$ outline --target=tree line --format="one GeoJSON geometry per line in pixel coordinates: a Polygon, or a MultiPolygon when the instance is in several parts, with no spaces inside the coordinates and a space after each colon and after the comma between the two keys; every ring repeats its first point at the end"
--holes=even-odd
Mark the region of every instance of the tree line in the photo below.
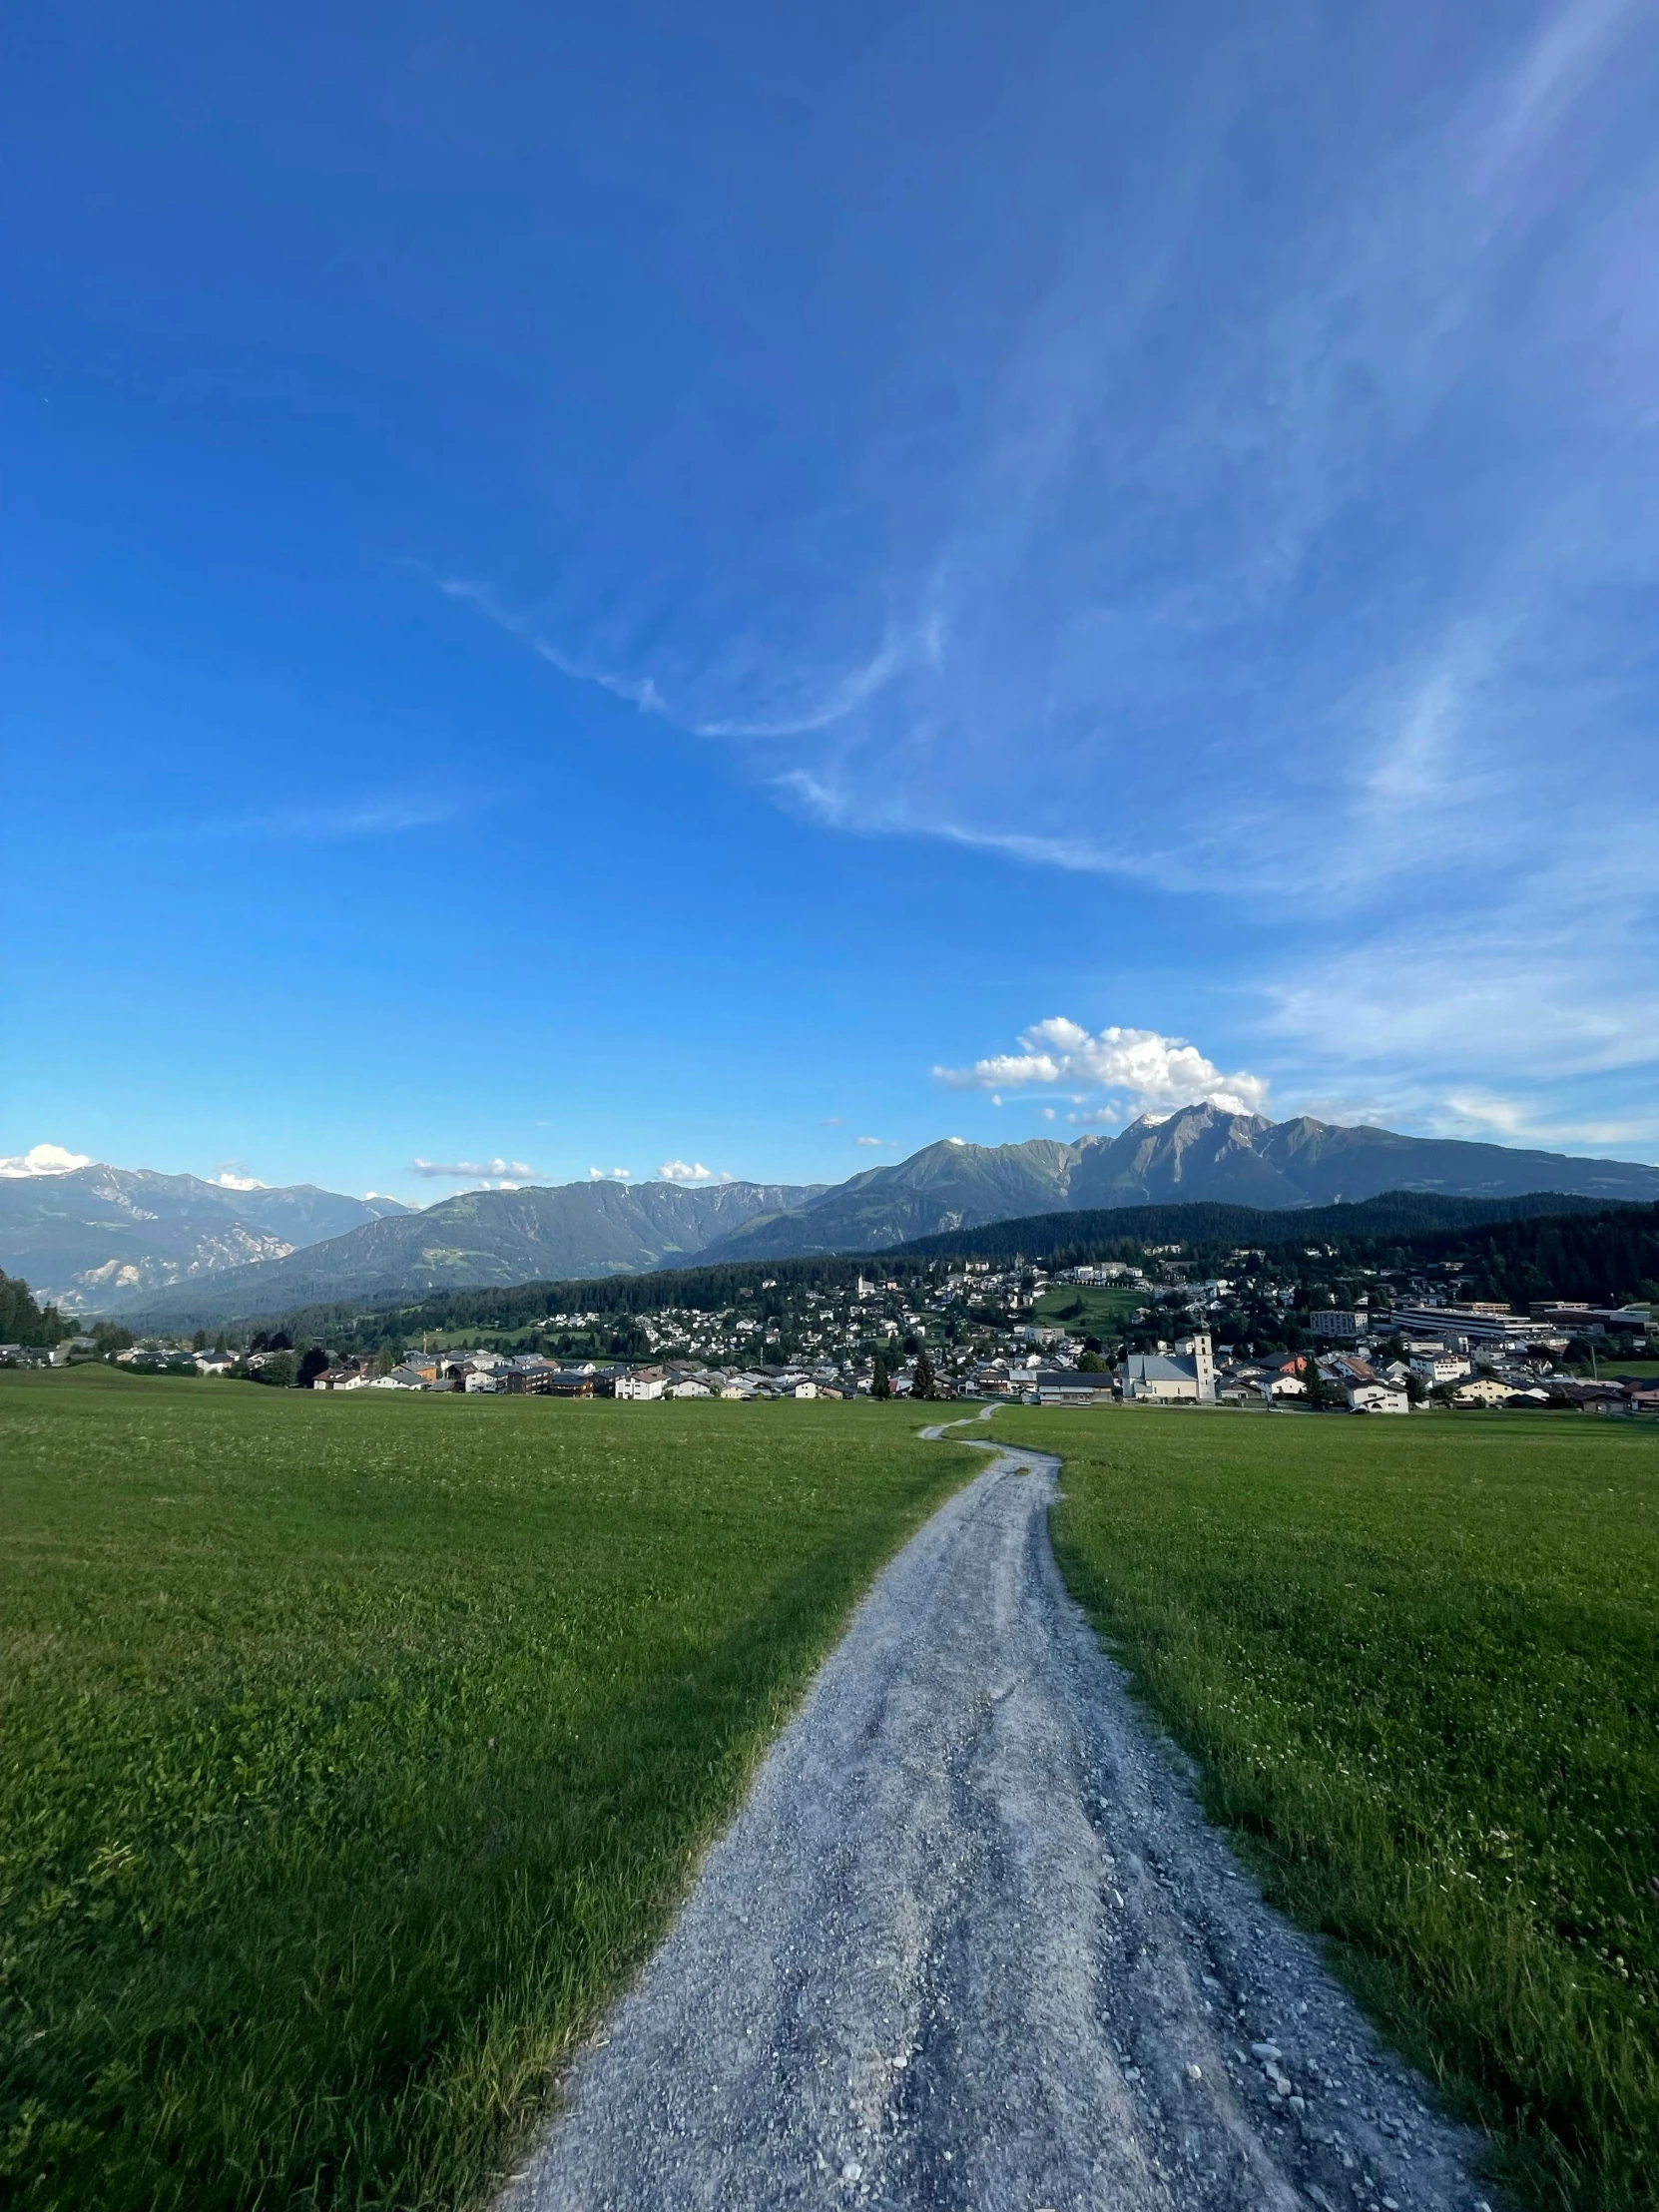
{"type": "Polygon", "coordinates": [[[49,1348],[76,1335],[80,1325],[64,1318],[54,1304],[38,1305],[26,1281],[0,1273],[0,1343],[35,1349],[49,1348]]]}

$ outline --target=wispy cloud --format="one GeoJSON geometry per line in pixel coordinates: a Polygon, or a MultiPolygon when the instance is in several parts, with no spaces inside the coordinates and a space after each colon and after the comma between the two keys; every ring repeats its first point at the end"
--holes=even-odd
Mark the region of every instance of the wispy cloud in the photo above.
{"type": "Polygon", "coordinates": [[[1495,112],[1480,140],[1477,173],[1489,187],[1500,186],[1519,164],[1534,158],[1621,43],[1648,17],[1641,0],[1572,0],[1548,13],[1516,64],[1500,80],[1492,105],[1495,112]]]}
{"type": "Polygon", "coordinates": [[[212,838],[267,838],[278,841],[329,841],[398,836],[444,826],[456,819],[457,808],[450,802],[391,802],[275,809],[229,816],[177,819],[123,833],[123,841],[164,844],[212,838]]]}
{"type": "Polygon", "coordinates": [[[517,1183],[535,1181],[537,1172],[530,1164],[498,1157],[490,1160],[442,1163],[416,1158],[410,1165],[408,1172],[425,1179],[464,1181],[490,1181],[505,1180],[517,1183]]]}
{"type": "Polygon", "coordinates": [[[433,577],[437,589],[447,597],[465,603],[525,643],[538,656],[571,680],[591,684],[640,709],[674,724],[691,735],[712,739],[753,740],[812,735],[831,729],[865,706],[888,685],[897,672],[921,654],[922,642],[889,633],[867,659],[822,685],[811,676],[780,678],[780,692],[768,709],[753,714],[702,719],[691,699],[673,704],[653,675],[636,677],[618,673],[552,642],[536,614],[511,608],[490,583],[453,577],[433,577]]]}
{"type": "MultiPolygon", "coordinates": [[[[890,240],[913,316],[892,355],[873,324],[830,347],[822,439],[792,411],[819,362],[790,352],[758,410],[783,426],[757,460],[685,428],[615,488],[601,554],[575,558],[533,614],[492,584],[435,579],[566,674],[722,746],[783,805],[843,833],[934,839],[1034,870],[1100,878],[1102,900],[1202,901],[1209,961],[1314,1086],[1369,1097],[1384,1049],[1397,1096],[1508,1095],[1506,1070],[1546,1067],[1556,1039],[1579,1065],[1640,1062],[1652,994],[1594,949],[1659,927],[1659,793],[1651,767],[1659,683],[1649,644],[1654,504],[1659,498],[1659,322],[1649,272],[1659,181],[1646,86],[1659,49],[1659,19],[1634,0],[1567,0],[1526,17],[1484,15],[1451,35],[1431,8],[1361,5],[1317,26],[1292,8],[1260,10],[1207,41],[1202,68],[1150,17],[1109,77],[1057,49],[1006,167],[1052,211],[1034,283],[1028,231],[953,255],[948,239],[890,240]],[[944,414],[917,393],[964,395],[944,414]]],[[[1205,1061],[1204,1083],[1244,1102],[1261,1093],[1205,1061]]]]}
{"type": "Polygon", "coordinates": [[[592,684],[646,713],[673,719],[654,679],[648,676],[639,679],[622,676],[587,663],[548,640],[533,614],[510,608],[490,583],[451,576],[437,576],[416,562],[408,564],[426,574],[445,597],[468,605],[527,645],[540,658],[572,680],[592,684]]]}

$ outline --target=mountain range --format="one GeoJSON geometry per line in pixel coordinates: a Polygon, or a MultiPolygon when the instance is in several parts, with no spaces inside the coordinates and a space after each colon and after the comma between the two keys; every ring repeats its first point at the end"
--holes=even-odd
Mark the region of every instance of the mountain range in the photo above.
{"type": "Polygon", "coordinates": [[[757,1215],[703,1256],[710,1259],[807,1257],[843,1251],[878,1250],[915,1238],[1043,1212],[1209,1201],[1272,1210],[1362,1201],[1390,1190],[1500,1199],[1544,1190],[1607,1201],[1659,1202],[1659,1168],[1455,1140],[1419,1139],[1376,1127],[1331,1125],[1306,1116],[1280,1123],[1197,1104],[1167,1116],[1144,1116],[1114,1138],[1089,1137],[1072,1144],[1042,1139],[990,1149],[944,1140],[893,1166],[874,1169],[831,1188],[786,1217],[757,1215]]]}
{"type": "Polygon", "coordinates": [[[337,1239],[381,1219],[412,1211],[394,1198],[352,1198],[307,1185],[272,1188],[231,1184],[94,1163],[65,1171],[0,1175],[0,1271],[24,1278],[39,1296],[81,1310],[107,1312],[176,1285],[244,1268],[278,1263],[298,1249],[337,1239]]]}
{"type": "MultiPolygon", "coordinates": [[[[403,1208],[374,1217],[370,1202],[335,1201],[356,1211],[356,1225],[278,1244],[269,1255],[229,1250],[221,1241],[201,1247],[197,1264],[147,1282],[122,1280],[107,1263],[70,1278],[66,1294],[75,1308],[177,1329],[270,1313],[320,1300],[356,1299],[407,1291],[412,1297],[447,1288],[515,1285],[526,1280],[641,1272],[690,1260],[758,1212],[777,1219],[819,1197],[824,1187],[735,1182],[698,1188],[658,1181],[634,1186],[592,1181],[564,1186],[466,1191],[422,1211],[403,1208]]],[[[5,1185],[0,1185],[0,1268],[57,1295],[66,1278],[41,1266],[47,1240],[38,1225],[33,1236],[33,1274],[6,1218],[5,1185]]],[[[58,1208],[58,1220],[79,1252],[100,1228],[65,1222],[73,1205],[58,1208]]],[[[295,1193],[269,1191],[265,1199],[292,1198],[295,1193]]]]}
{"type": "MultiPolygon", "coordinates": [[[[1362,1201],[1393,1190],[1496,1200],[1544,1191],[1599,1201],[1659,1202],[1659,1168],[1297,1119],[1281,1123],[1198,1104],[1165,1117],[1145,1116],[1117,1136],[984,1147],[949,1139],[830,1187],[731,1183],[702,1188],[605,1182],[464,1193],[417,1212],[395,1211],[319,1240],[287,1239],[295,1249],[240,1265],[203,1263],[163,1290],[77,1279],[76,1302],[151,1326],[178,1329],[275,1314],[310,1304],[645,1271],[697,1261],[761,1260],[882,1250],[913,1239],[1037,1214],[1209,1201],[1277,1210],[1362,1201]]],[[[0,1267],[56,1290],[64,1272],[32,1274],[14,1248],[0,1197],[0,1267]]]]}

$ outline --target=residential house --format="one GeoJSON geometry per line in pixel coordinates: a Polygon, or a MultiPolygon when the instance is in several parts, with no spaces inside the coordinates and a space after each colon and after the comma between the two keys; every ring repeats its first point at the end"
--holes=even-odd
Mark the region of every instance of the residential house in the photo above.
{"type": "Polygon", "coordinates": [[[1441,1350],[1434,1352],[1414,1352],[1409,1360],[1409,1373],[1430,1388],[1458,1382],[1471,1374],[1470,1362],[1463,1356],[1441,1350]]]}
{"type": "Polygon", "coordinates": [[[1512,1394],[1510,1386],[1491,1378],[1477,1378],[1456,1388],[1453,1394],[1453,1404],[1465,1407],[1504,1405],[1512,1394]]]}
{"type": "Polygon", "coordinates": [[[1410,1413],[1410,1401],[1406,1392],[1379,1381],[1353,1382],[1346,1391],[1350,1412],[1366,1414],[1410,1413]]]}
{"type": "Polygon", "coordinates": [[[1070,1370],[1041,1370],[1027,1380],[1026,1400],[1044,1404],[1082,1406],[1112,1402],[1111,1379],[1105,1375],[1082,1375],[1070,1370]]]}
{"type": "Polygon", "coordinates": [[[1357,1383],[1373,1382],[1379,1380],[1378,1372],[1369,1362],[1355,1354],[1338,1354],[1319,1363],[1322,1374],[1346,1386],[1357,1383]]]}
{"type": "Polygon", "coordinates": [[[520,1356],[508,1362],[504,1369],[497,1371],[497,1379],[510,1394],[544,1394],[556,1370],[553,1364],[538,1354],[520,1356]]]}
{"type": "Polygon", "coordinates": [[[540,1385],[540,1394],[591,1399],[597,1394],[597,1377],[592,1370],[569,1370],[559,1369],[542,1379],[540,1385]]]}

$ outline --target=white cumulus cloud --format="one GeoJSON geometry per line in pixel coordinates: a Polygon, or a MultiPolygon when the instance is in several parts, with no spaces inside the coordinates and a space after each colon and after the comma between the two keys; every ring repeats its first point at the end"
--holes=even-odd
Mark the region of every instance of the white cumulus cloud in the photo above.
{"type": "Polygon", "coordinates": [[[1225,1072],[1187,1040],[1149,1030],[1111,1025],[1095,1035],[1063,1015],[1040,1021],[1019,1035],[1020,1052],[983,1058],[967,1068],[934,1067],[934,1076],[954,1088],[995,1091],[1032,1084],[1061,1085],[1085,1084],[1127,1097],[1141,1109],[1167,1109],[1207,1101],[1232,1112],[1260,1112],[1268,1103],[1269,1083],[1247,1071],[1225,1072]]]}
{"type": "Polygon", "coordinates": [[[701,1183],[730,1179],[717,1176],[715,1172],[700,1162],[690,1163],[678,1158],[663,1162],[659,1169],[660,1178],[667,1181],[685,1184],[701,1183]]]}
{"type": "Polygon", "coordinates": [[[0,1157],[0,1177],[16,1178],[50,1176],[66,1174],[92,1164],[91,1156],[73,1153],[60,1146],[49,1144],[37,1144],[20,1156],[0,1157]]]}
{"type": "Polygon", "coordinates": [[[589,1174],[590,1181],[604,1181],[627,1182],[632,1179],[632,1171],[618,1167],[607,1171],[596,1167],[590,1167],[589,1174]]]}

